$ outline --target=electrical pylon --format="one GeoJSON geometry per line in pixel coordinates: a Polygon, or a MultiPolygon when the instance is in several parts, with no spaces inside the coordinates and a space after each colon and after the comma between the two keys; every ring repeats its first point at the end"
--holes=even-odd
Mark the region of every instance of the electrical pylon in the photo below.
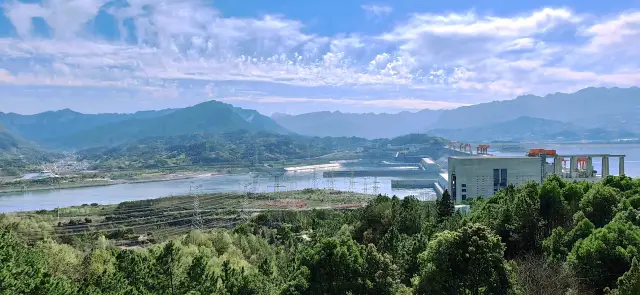
{"type": "Polygon", "coordinates": [[[200,214],[199,191],[202,185],[196,185],[190,184],[190,186],[189,191],[193,198],[193,207],[192,228],[195,229],[201,229],[203,224],[203,222],[200,214]]]}

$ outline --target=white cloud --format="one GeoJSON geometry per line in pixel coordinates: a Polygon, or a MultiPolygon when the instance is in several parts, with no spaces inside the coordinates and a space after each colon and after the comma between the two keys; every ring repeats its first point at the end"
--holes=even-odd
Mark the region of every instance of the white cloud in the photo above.
{"type": "Polygon", "coordinates": [[[367,12],[376,16],[382,16],[390,14],[393,10],[393,8],[389,6],[383,5],[361,5],[361,8],[367,12]]]}
{"type": "MultiPolygon", "coordinates": [[[[259,18],[226,17],[202,0],[129,0],[116,2],[103,0],[49,0],[40,5],[11,1],[3,7],[16,30],[17,37],[0,39],[0,84],[64,86],[112,87],[142,90],[141,95],[180,97],[183,85],[174,81],[200,81],[200,93],[207,98],[218,98],[220,92],[209,82],[240,81],[248,83],[308,87],[309,93],[325,87],[348,93],[367,94],[368,101],[344,97],[327,99],[326,103],[356,106],[387,106],[397,108],[406,103],[408,109],[429,107],[446,108],[462,104],[433,101],[461,97],[470,102],[503,99],[526,93],[542,94],[575,89],[576,85],[633,86],[640,84],[640,12],[628,12],[607,18],[583,15],[567,8],[545,8],[513,15],[483,15],[472,11],[444,14],[413,14],[388,31],[370,35],[354,34],[323,35],[315,33],[302,22],[279,15],[266,15],[259,18]],[[85,26],[100,13],[113,18],[115,38],[93,35],[85,26]],[[42,18],[51,30],[49,39],[33,32],[33,17],[42,18]]],[[[275,96],[264,85],[251,100],[271,103],[275,98],[286,99],[282,94],[275,96]]],[[[377,16],[392,13],[391,6],[362,5],[364,10],[377,16]]],[[[304,102],[301,93],[292,93],[290,101],[304,102]]]]}

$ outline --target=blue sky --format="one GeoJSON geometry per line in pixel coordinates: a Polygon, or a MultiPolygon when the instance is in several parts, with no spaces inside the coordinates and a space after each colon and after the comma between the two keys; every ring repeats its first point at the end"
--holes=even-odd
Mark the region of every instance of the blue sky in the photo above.
{"type": "Polygon", "coordinates": [[[329,0],[325,1],[263,0],[229,0],[211,1],[189,0],[61,0],[27,1],[4,0],[0,6],[0,112],[32,113],[67,108],[89,113],[116,112],[182,107],[213,99],[271,114],[275,112],[299,113],[322,110],[338,110],[348,112],[392,112],[450,108],[496,100],[511,99],[519,95],[570,92],[589,86],[640,86],[640,0],[592,1],[406,0],[384,1],[329,0]]]}

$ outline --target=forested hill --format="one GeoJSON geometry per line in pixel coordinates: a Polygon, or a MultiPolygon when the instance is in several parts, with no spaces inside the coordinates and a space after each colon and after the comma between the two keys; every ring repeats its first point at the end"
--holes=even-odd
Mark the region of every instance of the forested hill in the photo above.
{"type": "Polygon", "coordinates": [[[217,133],[195,133],[164,137],[151,137],[111,147],[100,147],[78,151],[80,158],[98,162],[97,166],[102,169],[129,168],[135,167],[142,168],[148,168],[189,165],[253,165],[256,161],[263,162],[314,158],[340,151],[353,151],[368,144],[369,140],[353,137],[309,137],[294,135],[277,134],[265,132],[254,132],[242,130],[217,133]]]}
{"type": "MultiPolygon", "coordinates": [[[[488,295],[605,295],[637,295],[640,287],[640,179],[610,176],[602,183],[566,182],[552,176],[541,185],[532,183],[519,187],[508,187],[487,200],[469,200],[471,211],[469,217],[456,213],[448,193],[436,202],[407,197],[403,199],[378,196],[364,207],[351,210],[263,211],[244,223],[217,221],[215,230],[196,230],[163,243],[136,249],[117,246],[118,239],[140,231],[146,219],[140,218],[127,229],[122,223],[122,216],[114,215],[98,223],[87,216],[82,219],[57,218],[57,210],[18,215],[0,215],[0,287],[5,294],[108,294],[117,295],[140,294],[308,294],[312,295],[337,294],[372,295],[412,294],[427,295],[469,294],[488,295]],[[91,231],[96,227],[111,224],[114,228],[103,233],[91,231]]],[[[151,233],[135,240],[145,243],[143,237],[156,240],[182,228],[188,228],[193,212],[180,211],[187,219],[172,219],[174,212],[155,207],[160,212],[147,227],[151,233]]],[[[158,202],[147,200],[120,204],[114,211],[130,216],[147,212],[146,206],[157,206],[158,202]]],[[[84,206],[66,210],[80,216],[105,209],[84,206]]],[[[233,210],[210,210],[228,218],[238,220],[233,210]]],[[[228,196],[204,195],[202,201],[231,200],[228,196]]],[[[172,198],[167,202],[191,204],[193,197],[183,200],[172,198]]],[[[272,197],[251,195],[252,200],[267,200],[272,197]]],[[[314,194],[313,190],[304,190],[298,194],[314,194]]],[[[331,192],[322,198],[332,198],[331,192]]]]}
{"type": "Polygon", "coordinates": [[[176,110],[168,114],[158,117],[143,119],[133,119],[100,126],[65,137],[57,138],[51,142],[60,146],[80,148],[85,147],[111,146],[151,137],[171,136],[192,133],[211,133],[233,131],[237,130],[262,131],[280,134],[290,133],[270,119],[254,111],[236,108],[231,105],[215,101],[210,101],[193,106],[176,110]]]}
{"type": "Polygon", "coordinates": [[[217,133],[193,133],[174,136],[152,137],[126,143],[111,147],[106,146],[82,150],[77,153],[80,158],[97,162],[96,167],[102,169],[147,168],[193,165],[219,165],[250,166],[256,164],[256,156],[259,162],[271,162],[275,161],[309,159],[320,157],[331,159],[331,155],[335,153],[341,159],[357,156],[354,152],[361,147],[379,147],[383,148],[389,145],[423,144],[437,148],[444,147],[444,140],[424,134],[411,134],[390,139],[381,139],[371,140],[355,137],[314,137],[289,134],[277,134],[260,131],[256,132],[241,130],[217,133]]]}

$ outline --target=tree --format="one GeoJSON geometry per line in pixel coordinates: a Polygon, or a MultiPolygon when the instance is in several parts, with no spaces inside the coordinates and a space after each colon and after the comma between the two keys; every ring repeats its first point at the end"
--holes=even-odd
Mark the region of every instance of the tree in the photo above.
{"type": "Polygon", "coordinates": [[[596,230],[585,239],[578,240],[567,258],[567,264],[576,277],[583,279],[584,284],[598,294],[603,294],[605,289],[615,287],[616,280],[631,268],[632,259],[638,255],[638,249],[640,249],[640,229],[627,222],[614,221],[608,224],[604,227],[596,230]]]}
{"type": "Polygon", "coordinates": [[[590,189],[583,198],[580,203],[580,208],[588,219],[594,223],[598,227],[602,227],[608,223],[614,217],[617,206],[620,202],[619,190],[599,184],[590,189]]]}
{"type": "Polygon", "coordinates": [[[545,236],[549,235],[552,229],[562,225],[566,222],[566,218],[568,209],[563,197],[562,191],[557,181],[546,180],[541,186],[539,198],[540,198],[540,215],[545,223],[545,236]]]}
{"type": "Polygon", "coordinates": [[[623,276],[618,279],[617,284],[617,289],[612,290],[607,294],[612,295],[635,295],[640,294],[640,263],[637,256],[633,260],[632,265],[630,270],[626,272],[623,276]]]}
{"type": "Polygon", "coordinates": [[[447,218],[453,215],[454,211],[454,202],[451,197],[448,191],[449,190],[445,190],[442,195],[436,202],[438,222],[440,223],[441,222],[447,218]]]}
{"type": "Polygon", "coordinates": [[[498,236],[492,233],[487,227],[477,224],[470,224],[455,232],[447,231],[437,234],[434,240],[430,242],[427,250],[419,255],[421,270],[420,282],[417,287],[416,294],[499,294],[503,295],[512,293],[513,288],[508,275],[503,254],[504,248],[498,236]]]}

